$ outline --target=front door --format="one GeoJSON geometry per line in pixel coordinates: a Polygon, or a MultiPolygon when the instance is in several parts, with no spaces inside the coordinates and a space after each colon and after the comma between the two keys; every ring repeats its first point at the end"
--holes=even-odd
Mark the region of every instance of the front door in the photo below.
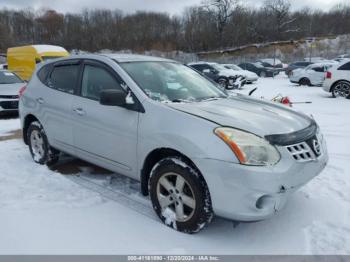
{"type": "Polygon", "coordinates": [[[116,72],[107,66],[101,63],[93,61],[84,61],[81,84],[80,96],[76,96],[73,100],[74,124],[73,131],[74,143],[78,156],[89,161],[125,175],[134,176],[137,174],[136,167],[136,162],[137,136],[139,113],[122,107],[101,105],[99,102],[101,91],[107,89],[116,89],[125,91],[122,86],[123,82],[116,72]]]}

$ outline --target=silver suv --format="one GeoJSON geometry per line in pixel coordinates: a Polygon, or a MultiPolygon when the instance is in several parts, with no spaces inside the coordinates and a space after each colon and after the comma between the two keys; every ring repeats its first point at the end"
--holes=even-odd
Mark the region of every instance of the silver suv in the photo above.
{"type": "Polygon", "coordinates": [[[279,105],[241,95],[229,95],[194,70],[174,61],[153,57],[115,54],[111,55],[88,55],[65,58],[40,65],[20,97],[20,113],[24,139],[35,162],[51,165],[57,162],[61,151],[140,181],[143,195],[149,195],[156,213],[165,224],[179,231],[190,233],[198,232],[212,220],[214,214],[237,221],[256,221],[269,217],[282,208],[291,194],[322,171],[328,160],[326,145],[318,126],[312,118],[279,105]]]}

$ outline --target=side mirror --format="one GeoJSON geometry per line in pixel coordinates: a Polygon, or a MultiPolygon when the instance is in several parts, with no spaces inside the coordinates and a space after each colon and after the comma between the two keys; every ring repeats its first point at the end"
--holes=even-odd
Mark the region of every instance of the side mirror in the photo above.
{"type": "Polygon", "coordinates": [[[123,91],[119,90],[110,89],[106,90],[101,91],[100,96],[100,103],[101,105],[110,106],[124,106],[127,104],[126,99],[128,94],[127,94],[123,91]]]}

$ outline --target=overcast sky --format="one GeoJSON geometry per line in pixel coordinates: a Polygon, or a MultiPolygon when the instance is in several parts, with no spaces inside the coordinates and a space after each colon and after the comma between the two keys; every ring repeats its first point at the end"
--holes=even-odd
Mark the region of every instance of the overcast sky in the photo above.
{"type": "MultiPolygon", "coordinates": [[[[180,14],[185,7],[197,4],[200,4],[201,0],[0,0],[0,8],[8,7],[9,9],[14,8],[22,8],[31,7],[35,9],[43,8],[49,8],[64,12],[78,12],[85,8],[96,8],[119,9],[127,13],[134,12],[138,10],[146,10],[163,11],[172,14],[180,14]]],[[[299,9],[307,6],[324,10],[328,10],[337,3],[345,3],[350,4],[350,0],[290,0],[292,4],[292,9],[299,9]]],[[[264,0],[243,0],[240,2],[253,6],[259,6],[264,0]]]]}

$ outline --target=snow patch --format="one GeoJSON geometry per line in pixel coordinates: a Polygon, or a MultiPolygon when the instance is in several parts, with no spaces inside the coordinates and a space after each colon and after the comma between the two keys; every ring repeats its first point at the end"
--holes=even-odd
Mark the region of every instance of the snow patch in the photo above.
{"type": "Polygon", "coordinates": [[[319,222],[315,222],[305,230],[309,248],[309,252],[313,254],[330,254],[334,255],[349,254],[350,252],[350,228],[348,227],[341,226],[335,223],[326,223],[317,221],[319,222]]]}
{"type": "Polygon", "coordinates": [[[175,212],[168,207],[167,208],[163,210],[162,215],[165,219],[164,223],[169,226],[172,226],[176,231],[177,227],[176,220],[176,216],[175,212]]]}

